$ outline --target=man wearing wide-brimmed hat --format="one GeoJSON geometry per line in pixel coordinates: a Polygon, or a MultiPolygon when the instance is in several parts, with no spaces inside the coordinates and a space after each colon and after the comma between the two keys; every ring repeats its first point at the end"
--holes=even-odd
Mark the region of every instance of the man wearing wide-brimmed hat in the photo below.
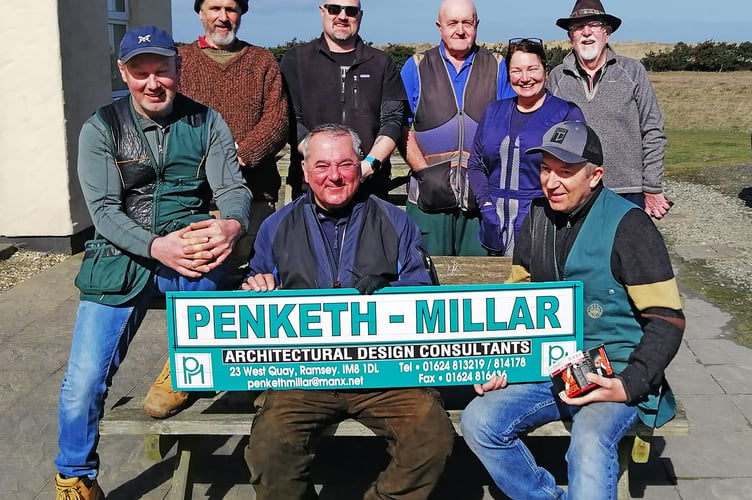
{"type": "Polygon", "coordinates": [[[666,139],[663,128],[663,117],[645,69],[639,61],[615,54],[608,44],[610,35],[620,27],[621,19],[606,12],[600,0],[577,0],[569,17],[556,20],[556,25],[567,31],[573,49],[561,64],[552,70],[547,85],[554,95],[576,103],[582,110],[588,123],[599,135],[603,143],[604,163],[608,168],[604,181],[605,185],[644,209],[655,218],[662,218],[669,209],[669,203],[663,194],[662,183],[666,139]]]}

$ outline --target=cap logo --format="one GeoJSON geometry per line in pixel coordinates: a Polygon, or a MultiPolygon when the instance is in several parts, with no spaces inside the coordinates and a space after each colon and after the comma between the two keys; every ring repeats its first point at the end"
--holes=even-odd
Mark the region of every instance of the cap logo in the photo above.
{"type": "Polygon", "coordinates": [[[138,39],[138,43],[140,44],[146,42],[151,43],[150,34],[149,35],[141,36],[139,34],[138,39]]]}
{"type": "Polygon", "coordinates": [[[564,141],[569,131],[565,128],[556,128],[554,131],[550,140],[551,142],[559,144],[563,144],[564,141]]]}

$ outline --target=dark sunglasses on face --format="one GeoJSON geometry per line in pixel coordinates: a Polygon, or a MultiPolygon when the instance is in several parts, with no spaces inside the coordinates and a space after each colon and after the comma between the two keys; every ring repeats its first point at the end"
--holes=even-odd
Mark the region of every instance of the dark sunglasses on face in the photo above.
{"type": "Polygon", "coordinates": [[[360,8],[356,6],[345,6],[334,4],[324,4],[323,7],[327,10],[328,14],[334,16],[338,16],[343,9],[348,17],[356,17],[360,12],[360,8]]]}

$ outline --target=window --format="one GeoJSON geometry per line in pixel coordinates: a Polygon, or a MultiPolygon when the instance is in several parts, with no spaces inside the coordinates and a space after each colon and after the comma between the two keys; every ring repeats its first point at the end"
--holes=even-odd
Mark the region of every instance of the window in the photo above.
{"type": "Polygon", "coordinates": [[[127,93],[127,86],[121,79],[117,64],[119,45],[127,30],[129,18],[128,4],[128,0],[107,0],[108,14],[108,33],[110,46],[111,80],[113,98],[119,97],[127,93]]]}

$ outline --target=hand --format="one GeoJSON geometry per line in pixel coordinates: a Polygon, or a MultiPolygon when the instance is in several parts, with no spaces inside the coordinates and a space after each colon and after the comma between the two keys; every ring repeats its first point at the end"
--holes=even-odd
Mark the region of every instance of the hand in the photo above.
{"type": "Polygon", "coordinates": [[[263,292],[276,289],[276,285],[274,275],[270,273],[260,273],[255,275],[249,276],[246,279],[241,285],[241,289],[244,290],[259,292],[263,292]]]}
{"type": "Polygon", "coordinates": [[[389,280],[380,275],[366,275],[359,278],[353,286],[359,291],[361,295],[372,295],[375,291],[385,287],[390,286],[389,280]]]}
{"type": "Polygon", "coordinates": [[[152,243],[150,249],[150,256],[182,275],[191,278],[198,278],[212,269],[207,264],[214,257],[211,252],[197,253],[188,256],[185,252],[185,242],[183,238],[183,234],[188,231],[188,227],[184,229],[170,233],[164,236],[155,238],[152,243]]]}
{"type": "Polygon", "coordinates": [[[657,219],[661,219],[669,211],[670,207],[669,200],[665,197],[663,193],[644,193],[645,203],[645,212],[657,219]]]}
{"type": "Polygon", "coordinates": [[[205,259],[212,270],[224,262],[231,253],[242,232],[242,227],[236,219],[207,219],[207,220],[191,223],[182,233],[182,237],[185,241],[185,253],[188,258],[205,259]]]}
{"type": "Polygon", "coordinates": [[[565,404],[577,406],[581,406],[595,402],[627,402],[627,394],[624,388],[623,382],[617,377],[610,378],[601,376],[594,373],[589,373],[585,375],[589,382],[596,384],[600,386],[582,396],[573,398],[566,397],[563,392],[559,394],[560,398],[565,404]]]}
{"type": "Polygon", "coordinates": [[[374,171],[373,170],[370,162],[365,160],[361,160],[361,182],[365,180],[372,175],[373,175],[374,171]]]}
{"type": "Polygon", "coordinates": [[[494,376],[487,381],[486,383],[482,384],[474,384],[474,389],[477,394],[481,396],[488,392],[504,388],[508,385],[506,370],[499,376],[494,376]]]}

